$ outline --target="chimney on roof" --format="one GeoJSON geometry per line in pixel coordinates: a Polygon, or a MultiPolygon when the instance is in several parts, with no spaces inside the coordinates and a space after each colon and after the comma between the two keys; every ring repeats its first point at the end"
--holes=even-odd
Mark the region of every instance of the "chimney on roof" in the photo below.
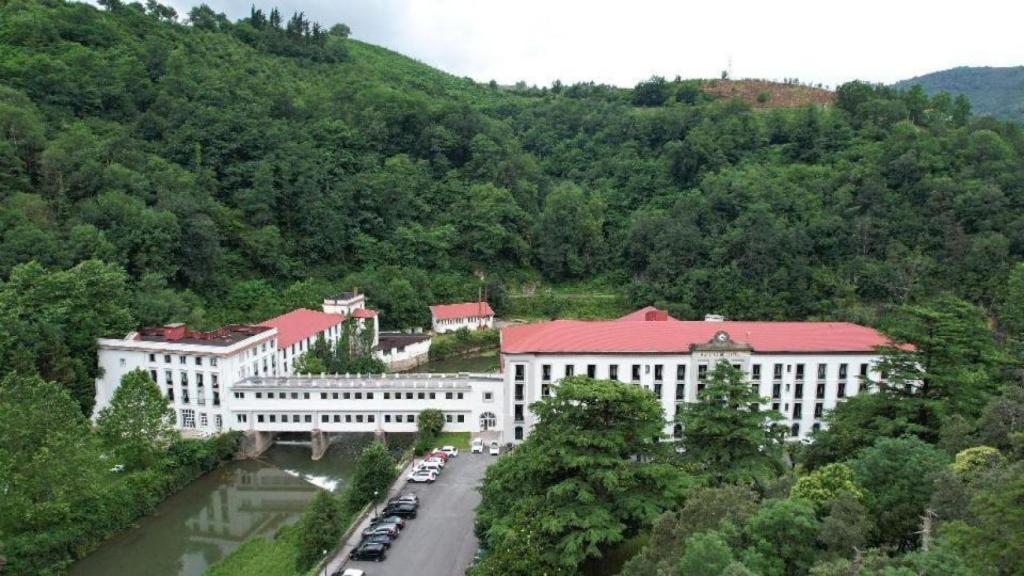
{"type": "Polygon", "coordinates": [[[723,322],[726,318],[722,315],[716,314],[706,314],[704,318],[704,322],[723,322]]]}
{"type": "Polygon", "coordinates": [[[668,315],[667,311],[656,309],[652,310],[648,310],[645,314],[644,321],[668,321],[668,315]]]}
{"type": "Polygon", "coordinates": [[[163,327],[163,335],[165,340],[170,341],[175,341],[183,339],[185,336],[187,331],[185,323],[171,323],[173,324],[168,324],[163,327]]]}

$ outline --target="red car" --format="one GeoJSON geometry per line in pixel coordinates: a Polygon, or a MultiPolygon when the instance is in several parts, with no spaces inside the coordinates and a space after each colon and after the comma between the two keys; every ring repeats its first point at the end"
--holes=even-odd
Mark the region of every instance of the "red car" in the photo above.
{"type": "Polygon", "coordinates": [[[447,453],[440,451],[435,451],[428,455],[425,459],[428,459],[432,457],[435,457],[440,459],[447,463],[449,456],[447,453]]]}

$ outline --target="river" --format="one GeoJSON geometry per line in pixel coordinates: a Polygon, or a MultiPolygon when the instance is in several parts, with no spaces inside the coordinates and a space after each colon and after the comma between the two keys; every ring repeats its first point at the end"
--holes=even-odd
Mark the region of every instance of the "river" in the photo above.
{"type": "MultiPolygon", "coordinates": [[[[231,462],[199,478],[160,504],[153,514],[139,519],[136,526],[110,539],[90,555],[74,564],[71,569],[72,576],[112,576],[139,574],[150,576],[200,576],[251,537],[272,536],[280,527],[298,520],[307,501],[320,489],[339,490],[351,478],[358,454],[374,437],[370,434],[347,434],[333,444],[320,461],[311,461],[309,444],[282,442],[271,447],[260,459],[231,462]]],[[[402,435],[389,435],[389,446],[398,451],[412,440],[402,435]]]]}

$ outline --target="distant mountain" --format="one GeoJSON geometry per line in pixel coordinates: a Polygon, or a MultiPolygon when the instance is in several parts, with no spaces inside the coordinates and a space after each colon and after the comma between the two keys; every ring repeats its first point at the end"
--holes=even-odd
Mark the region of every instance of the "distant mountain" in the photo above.
{"type": "Polygon", "coordinates": [[[1024,66],[1016,67],[959,67],[920,76],[898,82],[896,86],[904,88],[919,84],[930,94],[945,91],[953,95],[964,94],[971,100],[973,111],[977,114],[985,114],[1024,123],[1024,66]]]}

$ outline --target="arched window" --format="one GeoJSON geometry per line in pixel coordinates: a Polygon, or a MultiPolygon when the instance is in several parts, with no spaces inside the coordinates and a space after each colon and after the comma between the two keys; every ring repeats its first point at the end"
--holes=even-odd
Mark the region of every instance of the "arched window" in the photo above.
{"type": "Polygon", "coordinates": [[[524,436],[524,430],[522,426],[516,426],[514,432],[514,436],[515,440],[523,440],[524,436]]]}
{"type": "Polygon", "coordinates": [[[794,423],[791,428],[791,436],[796,437],[800,435],[800,424],[798,423],[794,423]]]}
{"type": "Polygon", "coordinates": [[[488,431],[496,426],[496,416],[491,412],[485,412],[480,415],[480,427],[481,431],[488,431]]]}
{"type": "Polygon", "coordinates": [[[673,438],[678,439],[682,438],[682,431],[683,433],[682,425],[678,423],[674,425],[673,430],[673,438]]]}

